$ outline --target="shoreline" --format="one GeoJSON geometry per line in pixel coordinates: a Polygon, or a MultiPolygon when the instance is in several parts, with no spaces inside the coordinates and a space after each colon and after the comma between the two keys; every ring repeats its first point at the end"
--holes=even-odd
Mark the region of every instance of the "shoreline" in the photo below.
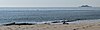
{"type": "Polygon", "coordinates": [[[50,21],[38,22],[13,22],[1,24],[0,25],[8,24],[15,25],[32,25],[45,24],[63,24],[63,21],[64,21],[69,24],[73,24],[86,23],[93,23],[100,22],[100,19],[91,19],[93,20],[89,19],[91,20],[77,20],[73,21],[73,20],[69,22],[68,20],[61,20],[50,21]]]}
{"type": "Polygon", "coordinates": [[[74,21],[73,23],[71,22],[67,22],[70,24],[58,24],[60,23],[56,24],[57,23],[51,24],[41,24],[29,25],[16,25],[4,26],[0,26],[0,30],[99,30],[100,28],[100,19],[96,19],[92,20],[86,20],[80,21],[82,20],[78,21],[74,21]]]}

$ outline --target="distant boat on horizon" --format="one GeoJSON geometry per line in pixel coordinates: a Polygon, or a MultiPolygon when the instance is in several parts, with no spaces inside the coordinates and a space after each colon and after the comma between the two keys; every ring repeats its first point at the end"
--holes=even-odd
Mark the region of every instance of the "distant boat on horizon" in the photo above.
{"type": "Polygon", "coordinates": [[[91,7],[93,6],[85,5],[83,5],[81,6],[79,7],[91,7]]]}

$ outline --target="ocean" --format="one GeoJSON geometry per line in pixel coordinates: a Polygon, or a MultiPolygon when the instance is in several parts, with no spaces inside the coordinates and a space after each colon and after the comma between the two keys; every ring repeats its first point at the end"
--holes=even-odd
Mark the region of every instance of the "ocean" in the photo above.
{"type": "Polygon", "coordinates": [[[91,19],[100,19],[100,7],[79,7],[81,8],[77,7],[48,7],[50,8],[46,7],[1,7],[0,10],[0,24],[12,22],[40,22],[49,21],[62,20],[71,20],[80,19],[84,20],[91,19]]]}

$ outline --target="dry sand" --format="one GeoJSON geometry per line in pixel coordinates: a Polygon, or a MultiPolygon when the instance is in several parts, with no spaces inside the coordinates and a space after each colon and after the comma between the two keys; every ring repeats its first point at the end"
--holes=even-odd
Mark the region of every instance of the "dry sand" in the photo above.
{"type": "Polygon", "coordinates": [[[17,25],[5,26],[0,26],[0,30],[100,30],[100,22],[97,22],[93,23],[76,23],[75,25],[75,23],[67,25],[68,24],[50,24],[52,25],[45,24],[33,25],[17,25]]]}

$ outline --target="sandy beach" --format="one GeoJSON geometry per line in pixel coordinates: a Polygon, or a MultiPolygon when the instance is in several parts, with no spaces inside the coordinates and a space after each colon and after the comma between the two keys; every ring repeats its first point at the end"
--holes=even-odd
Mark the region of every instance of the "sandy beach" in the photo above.
{"type": "Polygon", "coordinates": [[[87,22],[77,23],[65,24],[48,24],[50,25],[46,24],[42,24],[32,25],[17,25],[5,26],[0,26],[0,30],[100,30],[100,22],[98,21],[99,22],[95,22],[89,23],[90,22],[86,23],[87,22]]]}

